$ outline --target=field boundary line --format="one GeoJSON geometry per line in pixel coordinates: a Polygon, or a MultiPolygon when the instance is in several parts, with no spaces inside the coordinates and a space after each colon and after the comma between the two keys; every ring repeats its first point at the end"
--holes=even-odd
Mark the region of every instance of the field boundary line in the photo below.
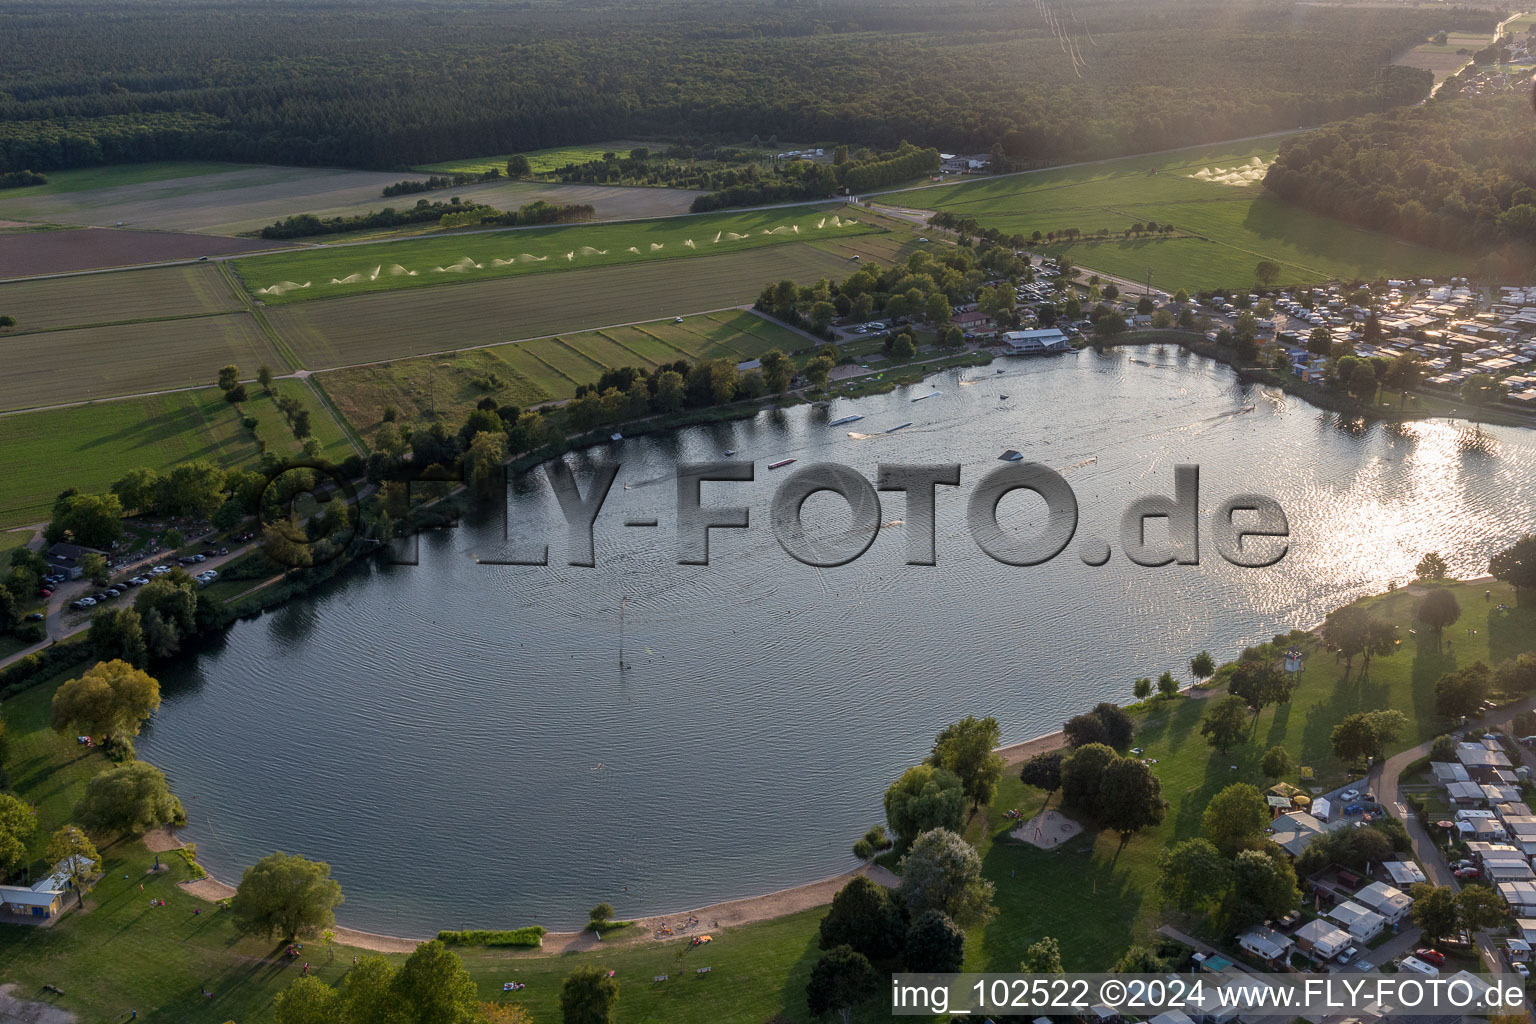
{"type": "Polygon", "coordinates": [[[232,261],[221,261],[219,265],[220,271],[239,297],[246,312],[251,315],[258,328],[273,346],[280,359],[287,363],[290,370],[301,370],[305,368],[304,364],[268,319],[244,285],[232,261]]]}
{"type": "Polygon", "coordinates": [[[307,374],[301,378],[341,430],[343,436],[351,444],[356,454],[367,457],[368,449],[357,432],[341,413],[321,383],[315,379],[313,374],[307,374]]]}
{"type": "Polygon", "coordinates": [[[639,361],[636,365],[643,364],[649,365],[653,370],[663,364],[643,355],[613,335],[609,334],[606,330],[600,329],[592,333],[607,340],[639,361]]]}
{"type": "Polygon", "coordinates": [[[3,335],[6,339],[67,331],[161,323],[228,316],[237,316],[250,311],[243,308],[234,308],[225,310],[178,314],[166,316],[71,324],[20,330],[12,330],[3,335]]]}
{"type": "MultiPolygon", "coordinates": [[[[565,340],[565,336],[561,336],[551,339],[553,343],[587,361],[591,363],[603,373],[616,369],[599,360],[594,356],[578,348],[565,340]]],[[[582,334],[591,332],[578,332],[582,334]]]]}

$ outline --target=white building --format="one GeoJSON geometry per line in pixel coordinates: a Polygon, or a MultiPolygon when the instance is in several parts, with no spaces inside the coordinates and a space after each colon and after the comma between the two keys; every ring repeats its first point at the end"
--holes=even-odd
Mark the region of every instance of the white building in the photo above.
{"type": "Polygon", "coordinates": [[[1428,881],[1422,869],[1415,863],[1411,861],[1389,861],[1382,864],[1383,869],[1387,872],[1395,886],[1405,888],[1414,884],[1428,881]]]}
{"type": "Polygon", "coordinates": [[[1367,943],[1380,934],[1386,923],[1385,919],[1379,914],[1353,901],[1347,900],[1332,908],[1325,916],[1345,929],[1355,942],[1367,943]]]}
{"type": "Polygon", "coordinates": [[[1011,355],[1034,355],[1067,352],[1071,347],[1068,337],[1062,330],[1055,327],[1006,332],[1001,336],[1011,355]]]}
{"type": "Polygon", "coordinates": [[[1395,887],[1382,882],[1376,881],[1360,889],[1355,895],[1354,900],[1384,918],[1387,923],[1394,924],[1404,919],[1410,913],[1413,901],[1409,895],[1395,887]]]}
{"type": "Polygon", "coordinates": [[[1265,961],[1277,961],[1287,956],[1295,944],[1293,939],[1273,929],[1261,926],[1256,926],[1239,936],[1238,943],[1241,948],[1265,961]]]}
{"type": "Polygon", "coordinates": [[[1329,960],[1351,945],[1351,938],[1349,933],[1322,919],[1316,919],[1306,923],[1296,930],[1294,937],[1299,949],[1313,953],[1318,959],[1329,960]]]}

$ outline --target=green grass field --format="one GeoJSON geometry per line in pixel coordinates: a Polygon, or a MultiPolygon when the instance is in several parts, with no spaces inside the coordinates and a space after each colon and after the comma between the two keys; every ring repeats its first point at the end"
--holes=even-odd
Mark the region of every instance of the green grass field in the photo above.
{"type": "Polygon", "coordinates": [[[595,382],[604,371],[630,365],[648,368],[682,359],[725,357],[738,362],[756,357],[774,346],[789,351],[813,344],[797,333],[745,311],[729,310],[687,317],[681,325],[670,320],[563,335],[433,357],[410,359],[316,374],[313,379],[322,385],[354,429],[367,438],[381,425],[383,409],[394,405],[408,424],[428,416],[432,408],[448,423],[458,423],[488,394],[499,402],[524,406],[573,396],[577,385],[595,382]],[[501,387],[486,388],[493,375],[502,382],[501,387]]]}
{"type": "MultiPolygon", "coordinates": [[[[856,264],[817,245],[774,245],[690,262],[685,269],[670,261],[645,262],[630,266],[571,270],[514,280],[477,280],[452,287],[417,289],[285,305],[266,310],[266,317],[304,365],[314,369],[342,367],[425,354],[504,344],[518,339],[595,329],[608,325],[649,321],[754,302],[765,284],[784,278],[807,282],[845,277],[856,264]]],[[[862,235],[845,240],[849,247],[884,245],[890,235],[862,235]]]]}
{"type": "Polygon", "coordinates": [[[973,217],[984,226],[1029,236],[1077,228],[1087,235],[1104,227],[1117,234],[1138,222],[1176,225],[1175,237],[1085,240],[1070,245],[1038,243],[1042,252],[1066,255],[1085,268],[1141,281],[1150,270],[1154,285],[1170,290],[1251,285],[1255,263],[1267,259],[1281,264],[1283,282],[1378,276],[1441,276],[1464,268],[1463,258],[1336,222],[1266,197],[1257,178],[1277,152],[1274,142],[1259,141],[1210,147],[902,192],[880,197],[879,201],[973,217]]]}
{"type": "Polygon", "coordinates": [[[845,217],[844,207],[831,207],[714,214],[612,224],[580,225],[422,238],[362,246],[347,246],[243,258],[235,264],[246,286],[270,305],[499,277],[525,277],[548,272],[703,257],[795,242],[835,237],[841,239],[883,230],[845,217]]]}
{"type": "Polygon", "coordinates": [[[1437,83],[1456,71],[1470,60],[1473,53],[1489,45],[1491,32],[1464,32],[1447,32],[1447,42],[1442,44],[1427,41],[1413,48],[1398,58],[1395,63],[1403,66],[1423,68],[1433,72],[1437,83]],[[1463,49],[1466,53],[1457,53],[1463,49]]]}
{"type": "MultiPolygon", "coordinates": [[[[633,148],[644,146],[655,149],[657,145],[630,141],[618,141],[606,143],[542,149],[524,152],[535,175],[549,173],[572,162],[586,162],[601,158],[606,151],[625,155],[633,148]]],[[[493,168],[505,172],[507,161],[513,154],[507,154],[452,160],[418,166],[417,171],[440,174],[467,173],[480,173],[493,168]]]]}
{"type": "MultiPolygon", "coordinates": [[[[87,491],[101,491],[133,467],[165,468],[191,459],[207,459],[231,468],[254,462],[259,454],[253,437],[240,425],[240,415],[215,388],[0,416],[0,528],[46,520],[56,495],[68,485],[87,491]]],[[[298,397],[310,409],[312,429],[324,445],[324,457],[338,462],[353,452],[341,428],[302,381],[277,381],[280,392],[298,397]]],[[[271,399],[252,387],[252,398],[243,405],[244,412],[259,419],[258,432],[274,452],[297,452],[300,447],[271,399]]]]}
{"type": "Polygon", "coordinates": [[[250,165],[236,163],[205,161],[160,161],[135,164],[104,166],[47,172],[48,184],[5,190],[5,198],[25,198],[33,196],[59,194],[225,173],[250,169],[250,165]]]}

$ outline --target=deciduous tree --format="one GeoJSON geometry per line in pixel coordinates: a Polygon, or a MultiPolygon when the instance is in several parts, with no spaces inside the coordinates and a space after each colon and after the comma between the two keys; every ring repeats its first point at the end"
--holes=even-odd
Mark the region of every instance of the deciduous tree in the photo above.
{"type": "Polygon", "coordinates": [[[850,946],[873,961],[885,961],[900,953],[906,938],[906,924],[902,908],[887,889],[859,874],[837,892],[819,928],[819,944],[823,950],[843,945],[850,946]]]}
{"type": "Polygon", "coordinates": [[[186,814],[181,802],[170,791],[163,773],[153,765],[140,761],[129,761],[106,768],[87,783],[77,814],[80,821],[95,832],[110,834],[122,833],[139,834],[164,825],[185,824],[186,814]]]}
{"type": "Polygon", "coordinates": [[[917,918],[906,936],[904,951],[904,965],[907,971],[923,973],[954,973],[960,970],[964,957],[965,932],[940,910],[930,909],[917,918]]]}
{"type": "Polygon", "coordinates": [[[936,738],[928,761],[935,766],[950,771],[960,779],[965,796],[971,801],[973,811],[983,803],[991,800],[1005,767],[1004,759],[995,752],[1001,741],[1000,725],[994,717],[979,718],[969,716],[945,728],[936,738]]]}
{"type": "Polygon", "coordinates": [[[1242,740],[1247,733],[1251,722],[1247,703],[1240,697],[1233,695],[1214,702],[1201,721],[1200,732],[1215,749],[1224,752],[1242,740]]]}
{"type": "Polygon", "coordinates": [[[120,742],[137,734],[142,725],[160,704],[159,683],[152,677],[120,659],[96,664],[80,676],[61,685],[52,699],[51,722],[55,730],[99,737],[109,742],[120,742]]]}
{"type": "Polygon", "coordinates": [[[891,829],[903,844],[910,844],[918,835],[933,829],[959,829],[963,818],[965,797],[962,782],[951,772],[927,763],[911,767],[887,790],[884,799],[887,821],[891,829]]]}
{"type": "Polygon", "coordinates": [[[976,851],[957,834],[946,829],[934,829],[920,835],[902,861],[902,881],[899,893],[913,919],[933,908],[942,911],[964,928],[983,924],[996,913],[993,905],[994,885],[983,877],[981,863],[976,851]]]}
{"type": "Polygon", "coordinates": [[[269,939],[275,932],[290,939],[334,925],[334,907],[343,901],[341,887],[330,875],[330,865],[278,851],[260,860],[245,871],[230,908],[237,922],[246,930],[263,932],[269,939]]]}
{"type": "Polygon", "coordinates": [[[1234,783],[1219,791],[1212,799],[1202,814],[1202,827],[1205,835],[1225,857],[1233,857],[1239,850],[1258,845],[1270,820],[1270,810],[1264,797],[1255,786],[1247,783],[1234,783]]]}

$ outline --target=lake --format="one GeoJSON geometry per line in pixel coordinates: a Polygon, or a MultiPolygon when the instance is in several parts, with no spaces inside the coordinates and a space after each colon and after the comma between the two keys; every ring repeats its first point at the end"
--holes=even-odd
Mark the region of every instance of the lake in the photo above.
{"type": "MultiPolygon", "coordinates": [[[[1280,631],[1313,625],[1339,603],[1408,579],[1423,552],[1440,550],[1458,576],[1485,573],[1489,553],[1530,529],[1536,491],[1536,433],[1447,422],[1361,425],[1272,390],[1239,384],[1229,369],[1171,347],[1002,362],[948,372],[888,394],[635,439],[566,457],[585,490],[593,463],[617,459],[621,470],[596,525],[596,568],[566,566],[564,521],[542,470],[523,478],[508,498],[509,543],[499,514],[421,538],[419,566],[368,563],[311,596],[234,627],[216,647],[164,672],[164,704],[138,744],[143,757],[166,769],[192,820],[185,834],[214,875],[235,883],[244,867],[276,848],[330,862],[348,897],[338,916],[345,925],[408,936],[461,927],[580,927],[589,906],[606,899],[625,917],[676,911],[816,880],[854,867],[850,843],[882,817],[882,791],[952,719],[995,714],[1009,743],[1042,734],[1101,699],[1129,701],[1131,680],[1170,669],[1187,682],[1189,656],[1207,648],[1221,660],[1280,631]],[[860,559],[836,568],[806,567],[780,549],[768,519],[773,489],[803,465],[839,461],[873,481],[881,463],[961,463],[961,486],[938,488],[937,566],[905,565],[905,496],[883,492],[880,534],[860,559]],[[1106,566],[1084,565],[1076,541],[1051,563],[1023,568],[993,562],[971,539],[964,512],[970,493],[1008,447],[1063,473],[1081,505],[1077,537],[1111,538],[1115,553],[1106,566]],[[1142,568],[1120,554],[1118,518],[1135,498],[1171,493],[1177,463],[1201,466],[1201,565],[1142,568]],[[705,484],[704,503],[749,506],[751,529],[711,531],[709,566],[677,565],[675,464],[722,459],[726,449],[757,462],[755,482],[705,484]],[[1290,517],[1290,553],[1269,569],[1236,568],[1215,554],[1207,518],[1225,497],[1249,491],[1274,496],[1290,517]],[[550,545],[550,567],[476,564],[531,541],[550,545]],[[635,517],[659,519],[656,529],[624,526],[635,517]]],[[[808,529],[839,532],[852,518],[841,499],[823,492],[804,504],[808,529]]],[[[1040,502],[1022,491],[1003,498],[998,518],[1023,532],[1039,526],[1040,502]]]]}

